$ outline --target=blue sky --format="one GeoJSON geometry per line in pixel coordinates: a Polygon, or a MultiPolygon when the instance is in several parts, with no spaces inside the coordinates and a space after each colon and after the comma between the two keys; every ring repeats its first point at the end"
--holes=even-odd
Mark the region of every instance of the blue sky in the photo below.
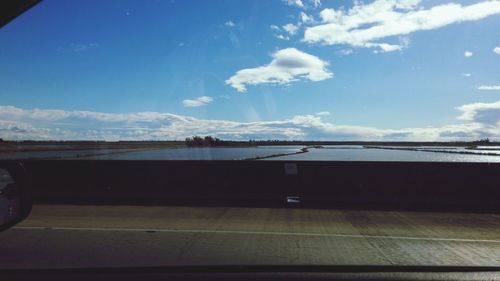
{"type": "Polygon", "coordinates": [[[457,140],[487,137],[500,139],[500,1],[429,1],[421,0],[331,1],[306,0],[218,1],[187,0],[179,1],[55,1],[46,0],[0,30],[0,137],[8,139],[179,139],[196,134],[210,134],[229,139],[268,138],[293,139],[372,140],[457,140]]]}

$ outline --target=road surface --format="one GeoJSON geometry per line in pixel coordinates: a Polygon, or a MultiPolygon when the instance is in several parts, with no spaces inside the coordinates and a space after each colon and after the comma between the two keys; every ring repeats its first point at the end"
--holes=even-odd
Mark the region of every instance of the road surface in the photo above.
{"type": "Polygon", "coordinates": [[[500,266],[500,215],[486,214],[428,213],[312,209],[181,207],[98,206],[36,205],[28,219],[11,229],[0,233],[0,268],[30,268],[124,266],[199,265],[307,265],[311,264],[402,265],[467,265],[500,266]]]}

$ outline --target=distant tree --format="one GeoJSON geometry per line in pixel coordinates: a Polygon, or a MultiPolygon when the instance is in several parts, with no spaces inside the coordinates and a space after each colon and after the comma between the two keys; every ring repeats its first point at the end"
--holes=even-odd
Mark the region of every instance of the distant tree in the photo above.
{"type": "Polygon", "coordinates": [[[211,136],[205,136],[204,139],[205,145],[209,146],[213,146],[215,143],[215,139],[211,136]]]}
{"type": "Polygon", "coordinates": [[[489,138],[484,138],[486,139],[475,140],[477,141],[472,141],[473,144],[486,144],[490,143],[490,142],[489,138]]]}
{"type": "Polygon", "coordinates": [[[185,141],[186,145],[191,146],[221,146],[226,144],[226,142],[218,138],[210,136],[200,137],[202,136],[194,136],[191,138],[186,138],[185,141]]]}

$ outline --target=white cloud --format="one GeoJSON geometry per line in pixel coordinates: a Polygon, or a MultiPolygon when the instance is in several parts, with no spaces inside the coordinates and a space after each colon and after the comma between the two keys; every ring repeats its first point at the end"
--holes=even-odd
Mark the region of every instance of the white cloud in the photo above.
{"type": "Polygon", "coordinates": [[[499,55],[500,55],[500,47],[495,47],[493,50],[493,52],[499,55]]]}
{"type": "Polygon", "coordinates": [[[479,90],[500,91],[500,85],[491,85],[493,86],[486,85],[482,85],[484,86],[479,86],[478,89],[479,90]]]}
{"type": "Polygon", "coordinates": [[[400,44],[396,44],[378,43],[368,43],[363,47],[377,47],[380,48],[373,51],[375,53],[383,53],[397,51],[401,51],[406,48],[407,48],[409,44],[409,40],[405,37],[406,38],[400,38],[400,44]]]}
{"type": "Polygon", "coordinates": [[[405,35],[418,31],[436,29],[455,23],[479,20],[492,15],[500,13],[500,1],[485,1],[466,6],[454,3],[441,4],[425,9],[419,6],[420,0],[377,0],[369,4],[358,2],[349,10],[323,9],[320,13],[322,24],[307,28],[304,34],[303,41],[310,43],[320,43],[328,45],[347,44],[354,47],[383,48],[388,46],[383,44],[391,45],[390,50],[398,50],[395,46],[386,42],[377,41],[390,37],[405,35]]]}
{"type": "Polygon", "coordinates": [[[458,118],[462,123],[454,124],[438,127],[415,128],[385,129],[363,126],[341,125],[322,120],[322,116],[326,116],[328,112],[319,112],[314,115],[299,115],[288,119],[272,121],[240,122],[221,120],[210,120],[159,112],[140,112],[123,114],[83,111],[69,111],[54,109],[23,109],[12,106],[0,106],[0,138],[10,139],[94,140],[181,140],[192,135],[211,135],[226,139],[292,139],[315,140],[408,140],[415,141],[458,140],[472,140],[487,137],[500,140],[500,101],[492,103],[475,103],[463,105],[457,108],[462,113],[458,118]]]}
{"type": "Polygon", "coordinates": [[[300,8],[304,8],[304,5],[302,1],[300,0],[286,0],[288,5],[292,6],[296,6],[300,8]]]}
{"type": "Polygon", "coordinates": [[[202,96],[195,99],[187,99],[182,101],[183,105],[186,107],[197,107],[206,105],[212,102],[213,100],[213,98],[208,96],[202,96]]]}
{"type": "Polygon", "coordinates": [[[316,8],[317,8],[321,6],[321,0],[310,0],[310,1],[315,9],[316,8]]]}
{"type": "Polygon", "coordinates": [[[321,5],[321,0],[305,0],[307,1],[301,0],[282,0],[285,2],[290,6],[295,6],[303,9],[316,8],[320,7],[321,5]]]}
{"type": "Polygon", "coordinates": [[[302,79],[307,79],[313,81],[319,81],[332,78],[333,74],[327,69],[328,63],[315,56],[305,53],[294,48],[288,48],[277,51],[272,55],[272,61],[267,65],[254,68],[244,69],[237,71],[237,73],[224,82],[240,92],[246,92],[246,85],[271,84],[285,84],[302,79]]]}
{"type": "Polygon", "coordinates": [[[387,52],[398,51],[402,50],[405,47],[402,45],[393,45],[385,43],[380,43],[382,44],[378,44],[378,45],[381,49],[383,52],[387,52]]]}
{"type": "Polygon", "coordinates": [[[66,46],[61,46],[57,48],[58,50],[59,51],[66,52],[70,51],[78,53],[87,51],[94,48],[97,48],[101,45],[98,43],[93,42],[91,43],[73,43],[69,44],[66,46]]]}
{"type": "Polygon", "coordinates": [[[289,23],[287,24],[283,26],[282,25],[283,30],[285,30],[287,32],[291,35],[293,35],[298,31],[299,27],[291,23],[289,23]]]}
{"type": "Polygon", "coordinates": [[[463,73],[462,75],[466,77],[471,77],[471,74],[469,73],[463,73]]]}
{"type": "Polygon", "coordinates": [[[314,23],[315,21],[313,17],[313,16],[307,14],[303,12],[300,12],[300,19],[302,23],[307,24],[314,23]]]}
{"type": "Polygon", "coordinates": [[[290,38],[290,37],[282,35],[283,34],[279,34],[275,36],[277,37],[276,38],[283,40],[289,40],[290,38]]]}
{"type": "Polygon", "coordinates": [[[464,57],[468,57],[466,58],[473,56],[473,53],[469,51],[465,51],[464,53],[464,57]]]}
{"type": "Polygon", "coordinates": [[[235,25],[234,22],[230,21],[226,21],[225,24],[225,26],[232,27],[236,26],[235,25]]]}
{"type": "Polygon", "coordinates": [[[337,10],[330,8],[329,8],[322,10],[319,14],[321,18],[323,23],[334,22],[340,20],[340,18],[344,17],[345,16],[343,11],[339,10],[337,12],[337,10]]]}
{"type": "Polygon", "coordinates": [[[270,28],[275,31],[280,31],[280,28],[276,25],[270,25],[270,28]]]}
{"type": "Polygon", "coordinates": [[[321,116],[326,116],[330,115],[330,112],[326,111],[320,111],[322,112],[318,112],[314,115],[321,116]]]}
{"type": "Polygon", "coordinates": [[[342,49],[337,52],[337,53],[342,56],[347,56],[352,54],[355,52],[351,49],[342,49]]]}
{"type": "Polygon", "coordinates": [[[489,126],[495,126],[497,130],[497,134],[500,134],[500,101],[492,103],[475,103],[463,105],[457,108],[458,110],[462,111],[462,116],[461,114],[457,119],[470,122],[483,124],[489,126]]]}

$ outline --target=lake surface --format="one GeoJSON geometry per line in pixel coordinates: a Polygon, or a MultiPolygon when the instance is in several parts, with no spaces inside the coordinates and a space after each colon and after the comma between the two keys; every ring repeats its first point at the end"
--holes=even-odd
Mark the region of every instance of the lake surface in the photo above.
{"type": "Polygon", "coordinates": [[[282,146],[278,147],[266,146],[260,147],[243,147],[225,148],[221,147],[213,148],[206,147],[194,148],[180,148],[164,149],[137,151],[123,153],[109,154],[86,157],[81,157],[78,159],[90,159],[113,160],[241,160],[259,157],[267,157],[273,155],[294,153],[300,150],[301,146],[289,146],[291,147],[282,146]]]}
{"type": "Polygon", "coordinates": [[[389,147],[392,149],[368,148],[350,145],[342,146],[324,146],[324,148],[309,148],[309,152],[297,154],[303,146],[273,146],[218,148],[203,147],[199,148],[173,148],[146,150],[116,149],[81,150],[53,151],[18,152],[0,153],[0,159],[76,159],[99,160],[238,160],[269,157],[261,160],[298,161],[405,161],[428,162],[500,162],[500,154],[500,150],[483,149],[473,150],[466,150],[460,147],[413,147],[409,149],[420,149],[433,151],[409,150],[397,149],[397,147],[389,147]],[[479,154],[460,154],[451,152],[466,152],[479,154]],[[484,153],[495,153],[499,155],[481,155],[484,153]]]}
{"type": "Polygon", "coordinates": [[[131,149],[88,149],[84,150],[66,150],[44,151],[38,151],[16,152],[0,152],[0,160],[13,159],[36,159],[59,158],[70,158],[77,157],[90,156],[102,154],[106,154],[113,155],[116,153],[121,153],[131,151],[131,149]]]}
{"type": "Polygon", "coordinates": [[[307,153],[270,158],[264,160],[302,161],[404,161],[427,162],[500,162],[500,156],[495,156],[475,154],[463,154],[444,152],[411,151],[409,150],[383,149],[355,148],[348,148],[334,149],[330,148],[316,149],[312,148],[307,153]]]}
{"type": "Polygon", "coordinates": [[[118,149],[80,150],[52,151],[14,152],[0,153],[0,159],[64,159],[109,160],[239,160],[276,155],[295,153],[299,151],[303,146],[261,146],[257,147],[253,147],[211,148],[207,147],[193,148],[173,148],[146,150],[118,149]]]}

